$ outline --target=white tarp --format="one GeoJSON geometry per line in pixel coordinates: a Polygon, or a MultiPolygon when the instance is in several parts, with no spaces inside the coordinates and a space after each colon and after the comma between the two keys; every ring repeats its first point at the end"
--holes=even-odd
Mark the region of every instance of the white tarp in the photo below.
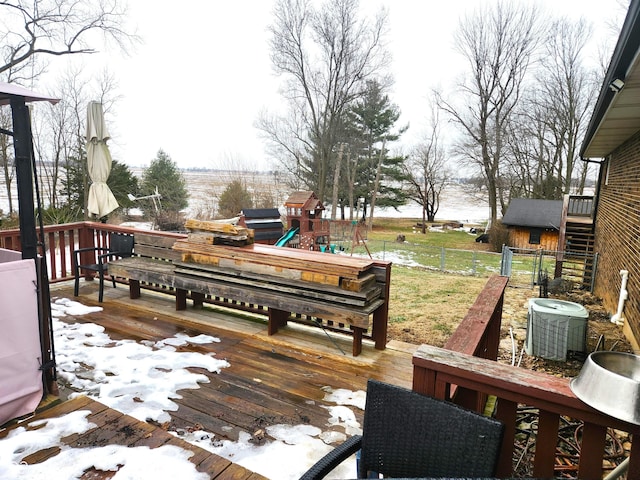
{"type": "Polygon", "coordinates": [[[90,102],[88,106],[86,130],[87,148],[87,167],[92,183],[89,189],[88,200],[88,212],[100,218],[115,210],[119,205],[106,182],[110,174],[112,165],[112,159],[106,142],[110,137],[104,119],[102,105],[97,102],[90,102]]]}

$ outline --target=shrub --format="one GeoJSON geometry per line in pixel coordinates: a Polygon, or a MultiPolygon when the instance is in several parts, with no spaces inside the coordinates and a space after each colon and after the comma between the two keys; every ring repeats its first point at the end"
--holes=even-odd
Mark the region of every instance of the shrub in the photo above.
{"type": "Polygon", "coordinates": [[[489,236],[489,242],[494,252],[501,253],[503,245],[508,245],[509,237],[509,230],[500,220],[496,220],[492,225],[488,232],[489,236]]]}

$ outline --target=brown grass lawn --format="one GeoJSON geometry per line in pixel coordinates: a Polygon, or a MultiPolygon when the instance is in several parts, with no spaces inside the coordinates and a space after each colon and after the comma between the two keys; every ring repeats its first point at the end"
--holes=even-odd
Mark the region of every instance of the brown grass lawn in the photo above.
{"type": "MultiPolygon", "coordinates": [[[[486,283],[487,277],[473,277],[439,272],[431,270],[394,265],[392,269],[389,314],[389,338],[416,344],[425,343],[441,347],[455,330],[486,283]]],[[[452,231],[422,234],[415,229],[418,219],[398,218],[380,218],[375,220],[373,229],[367,233],[369,240],[379,240],[392,241],[400,234],[405,235],[407,242],[418,245],[443,246],[464,249],[486,248],[486,245],[475,243],[474,237],[462,232],[452,231]]]]}
{"type": "Polygon", "coordinates": [[[417,344],[424,343],[441,347],[455,330],[486,283],[487,279],[483,277],[473,277],[435,272],[427,270],[397,266],[392,266],[389,312],[389,338],[417,344]]]}

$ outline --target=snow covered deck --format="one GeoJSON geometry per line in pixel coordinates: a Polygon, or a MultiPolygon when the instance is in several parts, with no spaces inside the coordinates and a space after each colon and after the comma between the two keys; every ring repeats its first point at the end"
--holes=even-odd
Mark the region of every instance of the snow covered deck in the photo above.
{"type": "MultiPolygon", "coordinates": [[[[384,351],[367,348],[356,358],[350,355],[351,337],[298,325],[289,325],[276,337],[268,335],[266,321],[211,308],[176,311],[173,299],[166,295],[151,293],[131,303],[126,286],[105,287],[104,303],[97,303],[97,284],[83,283],[79,297],[74,298],[72,282],[51,285],[52,303],[60,299],[75,300],[88,307],[103,307],[101,311],[75,315],[69,312],[59,320],[65,324],[94,324],[102,326],[110,341],[128,340],[160,352],[163,345],[175,345],[176,352],[190,352],[225,361],[229,364],[213,372],[201,367],[187,367],[188,371],[201,376],[197,386],[177,389],[178,397],[171,399],[177,409],[168,413],[168,417],[150,423],[125,415],[107,406],[120,401],[126,386],[111,387],[115,393],[103,400],[93,387],[88,388],[94,399],[75,399],[42,412],[39,416],[50,418],[68,410],[91,410],[86,420],[99,426],[61,439],[62,443],[75,448],[92,445],[180,445],[196,453],[189,459],[199,471],[208,473],[211,478],[296,478],[327,451],[362,423],[364,391],[369,377],[411,388],[412,381],[412,356],[419,346],[392,341],[384,351]],[[202,335],[215,338],[216,342],[178,342],[176,338],[195,338],[202,335]],[[301,431],[310,432],[303,447],[294,444],[301,431]]],[[[26,457],[26,461],[36,463],[56,454],[60,447],[46,447],[26,457]]],[[[166,382],[172,369],[164,359],[158,360],[156,384],[166,382]]],[[[59,369],[63,361],[68,334],[56,340],[59,369]]],[[[132,394],[132,403],[143,405],[151,394],[132,394]]],[[[113,472],[97,472],[91,469],[91,478],[112,478],[113,472]]],[[[142,368],[144,361],[136,358],[127,362],[142,368]]],[[[76,388],[61,388],[61,394],[71,395],[76,388]]],[[[93,377],[91,371],[75,378],[93,377]]],[[[6,437],[9,431],[0,431],[0,438],[6,437]]],[[[89,370],[100,368],[81,364],[89,370]]]]}

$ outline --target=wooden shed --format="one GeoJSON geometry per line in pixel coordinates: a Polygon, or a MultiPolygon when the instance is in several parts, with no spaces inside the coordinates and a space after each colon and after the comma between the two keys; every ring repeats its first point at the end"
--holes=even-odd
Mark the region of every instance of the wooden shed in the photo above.
{"type": "Polygon", "coordinates": [[[563,200],[552,200],[518,198],[512,199],[506,212],[501,221],[509,229],[509,246],[514,248],[529,249],[542,249],[554,251],[558,250],[559,233],[562,217],[563,200]]]}
{"type": "Polygon", "coordinates": [[[284,233],[284,229],[279,210],[276,208],[264,208],[260,209],[243,209],[240,214],[239,225],[254,230],[254,239],[255,243],[259,243],[273,245],[281,238],[284,233]]]}

